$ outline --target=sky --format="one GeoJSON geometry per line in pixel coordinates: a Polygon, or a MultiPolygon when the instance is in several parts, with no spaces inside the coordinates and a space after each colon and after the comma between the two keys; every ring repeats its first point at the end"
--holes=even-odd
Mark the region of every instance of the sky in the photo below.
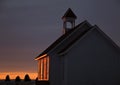
{"type": "Polygon", "coordinates": [[[69,7],[70,7],[77,16],[76,24],[78,24],[85,20],[86,20],[93,25],[97,25],[104,32],[119,46],[120,46],[120,1],[118,0],[50,0],[0,0],[0,72],[27,72],[36,73],[37,71],[37,61],[34,60],[36,56],[37,56],[51,44],[60,36],[62,35],[62,29],[63,23],[61,18],[69,7]]]}

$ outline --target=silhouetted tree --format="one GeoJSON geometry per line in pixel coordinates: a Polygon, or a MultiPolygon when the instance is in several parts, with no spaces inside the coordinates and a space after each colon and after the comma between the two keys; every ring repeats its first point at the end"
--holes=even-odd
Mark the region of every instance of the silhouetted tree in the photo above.
{"type": "Polygon", "coordinates": [[[17,76],[15,80],[15,82],[20,82],[21,80],[19,76],[17,76]]]}
{"type": "Polygon", "coordinates": [[[10,81],[10,79],[9,75],[7,75],[5,81],[10,81]]]}
{"type": "Polygon", "coordinates": [[[38,77],[36,77],[35,81],[35,85],[39,85],[37,84],[38,82],[38,77]]]}
{"type": "Polygon", "coordinates": [[[24,78],[24,81],[31,81],[31,80],[28,74],[26,74],[24,78]]]}
{"type": "Polygon", "coordinates": [[[37,82],[38,81],[38,77],[34,80],[37,82]]]}

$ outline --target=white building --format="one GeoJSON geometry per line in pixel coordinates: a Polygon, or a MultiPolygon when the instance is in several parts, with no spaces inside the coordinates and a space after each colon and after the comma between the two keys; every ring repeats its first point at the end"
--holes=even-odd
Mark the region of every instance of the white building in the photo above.
{"type": "Polygon", "coordinates": [[[75,19],[77,18],[70,8],[69,8],[63,17],[62,16],[63,22],[63,35],[59,38],[36,58],[37,61],[38,59],[38,69],[39,67],[38,75],[38,79],[41,83],[42,81],[46,82],[50,81],[49,82],[50,85],[120,85],[120,49],[108,36],[95,25],[94,26],[90,25],[87,21],[85,21],[77,25],[75,25],[75,19]]]}

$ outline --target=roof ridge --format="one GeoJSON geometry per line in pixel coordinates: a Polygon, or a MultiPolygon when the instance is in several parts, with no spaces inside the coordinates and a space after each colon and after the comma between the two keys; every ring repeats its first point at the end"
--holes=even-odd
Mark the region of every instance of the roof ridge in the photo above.
{"type": "Polygon", "coordinates": [[[120,53],[120,48],[109,36],[105,33],[96,25],[93,26],[96,27],[97,31],[99,31],[110,43],[119,50],[120,53]]]}
{"type": "Polygon", "coordinates": [[[70,43],[68,45],[58,52],[58,54],[61,54],[62,53],[71,47],[77,40],[81,38],[85,35],[92,29],[93,29],[94,26],[91,27],[83,33],[80,35],[70,43]]]}
{"type": "Polygon", "coordinates": [[[71,35],[76,29],[77,31],[77,27],[78,29],[80,25],[81,26],[85,24],[86,22],[90,27],[91,25],[86,21],[88,20],[86,20],[82,22],[69,31],[61,36],[54,42],[45,50],[39,55],[35,58],[37,58],[47,53],[57,46],[59,44],[65,39],[71,35]]]}

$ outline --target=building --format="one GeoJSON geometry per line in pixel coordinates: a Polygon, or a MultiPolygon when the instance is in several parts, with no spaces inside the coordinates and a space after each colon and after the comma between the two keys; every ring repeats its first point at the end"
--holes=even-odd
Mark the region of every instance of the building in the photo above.
{"type": "Polygon", "coordinates": [[[89,23],[87,21],[83,21],[83,22],[77,25],[75,25],[75,19],[77,18],[76,16],[70,8],[69,8],[62,18],[63,22],[63,35],[59,38],[51,45],[38,56],[37,55],[36,59],[38,62],[38,67],[39,69],[38,74],[38,78],[39,82],[49,82],[50,85],[119,85],[120,83],[120,49],[106,34],[102,31],[101,31],[99,27],[95,25],[93,26],[89,23]]]}

